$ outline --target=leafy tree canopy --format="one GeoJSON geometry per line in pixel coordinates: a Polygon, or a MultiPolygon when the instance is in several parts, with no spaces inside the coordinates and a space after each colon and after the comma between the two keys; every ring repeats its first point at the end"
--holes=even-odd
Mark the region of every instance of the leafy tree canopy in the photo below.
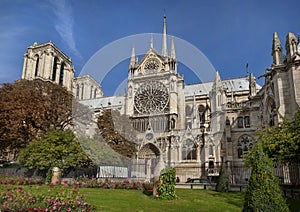
{"type": "Polygon", "coordinates": [[[50,129],[64,129],[72,124],[72,94],[63,87],[50,82],[46,82],[41,80],[20,80],[10,84],[4,84],[0,89],[0,149],[4,149],[9,146],[13,148],[24,148],[28,142],[38,136],[41,136],[50,129]]]}
{"type": "Polygon", "coordinates": [[[266,128],[259,131],[259,136],[258,140],[262,143],[264,150],[274,162],[293,163],[293,162],[298,163],[300,162],[300,109],[295,115],[294,120],[284,120],[282,124],[280,125],[266,128]]]}
{"type": "Polygon", "coordinates": [[[64,169],[71,167],[86,167],[94,165],[82,149],[79,143],[71,130],[65,130],[67,131],[59,130],[54,130],[48,132],[41,138],[36,139],[29,143],[26,148],[21,151],[19,156],[19,160],[21,164],[31,169],[34,168],[38,168],[42,170],[49,169],[50,167],[57,166],[64,169]]]}

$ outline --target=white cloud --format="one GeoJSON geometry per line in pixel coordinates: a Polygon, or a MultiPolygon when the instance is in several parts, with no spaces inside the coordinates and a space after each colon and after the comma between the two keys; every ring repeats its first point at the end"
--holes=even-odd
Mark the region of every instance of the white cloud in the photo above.
{"type": "Polygon", "coordinates": [[[53,10],[55,15],[57,18],[55,26],[56,31],[57,31],[62,39],[68,46],[74,55],[78,57],[80,59],[82,59],[82,57],[76,46],[76,45],[73,33],[73,22],[74,24],[73,16],[73,12],[72,7],[68,4],[66,0],[53,0],[55,1],[50,1],[53,6],[53,10]]]}

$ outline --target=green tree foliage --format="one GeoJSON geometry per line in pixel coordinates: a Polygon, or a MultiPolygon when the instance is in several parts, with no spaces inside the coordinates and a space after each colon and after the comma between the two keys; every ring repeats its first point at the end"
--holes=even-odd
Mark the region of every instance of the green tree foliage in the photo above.
{"type": "Polygon", "coordinates": [[[281,189],[279,185],[279,181],[277,177],[275,177],[273,170],[273,163],[263,151],[262,145],[258,144],[259,145],[254,146],[250,152],[245,157],[246,161],[246,165],[252,168],[250,178],[248,183],[247,190],[245,196],[245,201],[243,211],[247,212],[258,211],[276,211],[278,212],[289,211],[286,203],[282,195],[281,189]]]}
{"type": "Polygon", "coordinates": [[[225,172],[223,168],[223,166],[220,171],[219,178],[217,182],[216,189],[216,191],[221,192],[228,192],[229,190],[229,182],[228,177],[225,172]]]}
{"type": "Polygon", "coordinates": [[[27,143],[38,136],[41,136],[50,129],[64,129],[71,125],[72,121],[72,94],[63,87],[62,86],[40,80],[19,80],[12,84],[4,84],[0,89],[0,148],[4,149],[8,147],[15,148],[24,148],[27,143]]]}
{"type": "Polygon", "coordinates": [[[289,163],[300,163],[300,109],[295,115],[294,120],[284,120],[282,124],[275,126],[263,129],[259,131],[259,136],[258,140],[262,143],[264,150],[274,162],[289,163]]]}
{"type": "Polygon", "coordinates": [[[94,165],[82,149],[72,131],[68,130],[65,131],[61,130],[54,130],[48,132],[41,138],[36,139],[29,143],[26,148],[21,151],[19,156],[19,160],[21,164],[31,169],[34,168],[38,168],[41,170],[46,170],[52,167],[56,166],[62,169],[73,167],[85,167],[94,165]]]}
{"type": "Polygon", "coordinates": [[[176,173],[175,169],[171,167],[167,167],[161,171],[160,178],[160,183],[158,187],[158,189],[159,197],[162,199],[166,199],[170,200],[178,198],[177,197],[175,190],[176,180],[176,173]]]}
{"type": "Polygon", "coordinates": [[[119,111],[111,110],[106,110],[98,117],[98,127],[103,138],[106,143],[114,150],[118,153],[129,158],[133,157],[137,151],[136,138],[136,134],[135,130],[131,126],[130,121],[126,115],[120,115],[119,111]]]}

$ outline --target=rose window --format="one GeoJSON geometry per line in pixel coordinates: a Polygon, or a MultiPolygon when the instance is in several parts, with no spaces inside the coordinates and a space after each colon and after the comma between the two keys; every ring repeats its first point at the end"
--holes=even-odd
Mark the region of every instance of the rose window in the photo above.
{"type": "Polygon", "coordinates": [[[168,90],[164,84],[160,82],[155,81],[153,82],[148,82],[141,85],[135,94],[134,99],[134,105],[137,112],[145,114],[163,112],[166,108],[168,104],[169,100],[168,90]]]}
{"type": "Polygon", "coordinates": [[[144,69],[147,71],[151,71],[160,69],[159,68],[159,61],[156,59],[150,59],[147,61],[146,62],[144,66],[144,69]]]}

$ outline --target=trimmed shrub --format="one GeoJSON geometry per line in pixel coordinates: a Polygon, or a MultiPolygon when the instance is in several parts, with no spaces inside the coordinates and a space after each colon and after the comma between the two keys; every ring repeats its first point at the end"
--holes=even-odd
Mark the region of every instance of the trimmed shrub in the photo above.
{"type": "Polygon", "coordinates": [[[216,191],[221,192],[228,192],[229,190],[229,184],[228,177],[223,168],[223,166],[220,171],[219,179],[218,179],[216,187],[216,191]]]}
{"type": "Polygon", "coordinates": [[[175,199],[177,198],[175,190],[176,179],[176,175],[175,170],[174,168],[169,167],[167,168],[166,168],[161,171],[159,183],[158,188],[159,198],[164,199],[170,200],[175,199]]]}
{"type": "Polygon", "coordinates": [[[248,154],[246,157],[246,162],[252,169],[245,196],[245,201],[243,209],[244,212],[261,211],[270,211],[283,212],[290,211],[282,195],[282,191],[279,185],[279,179],[274,175],[272,162],[264,152],[261,145],[256,145],[248,154]]]}

